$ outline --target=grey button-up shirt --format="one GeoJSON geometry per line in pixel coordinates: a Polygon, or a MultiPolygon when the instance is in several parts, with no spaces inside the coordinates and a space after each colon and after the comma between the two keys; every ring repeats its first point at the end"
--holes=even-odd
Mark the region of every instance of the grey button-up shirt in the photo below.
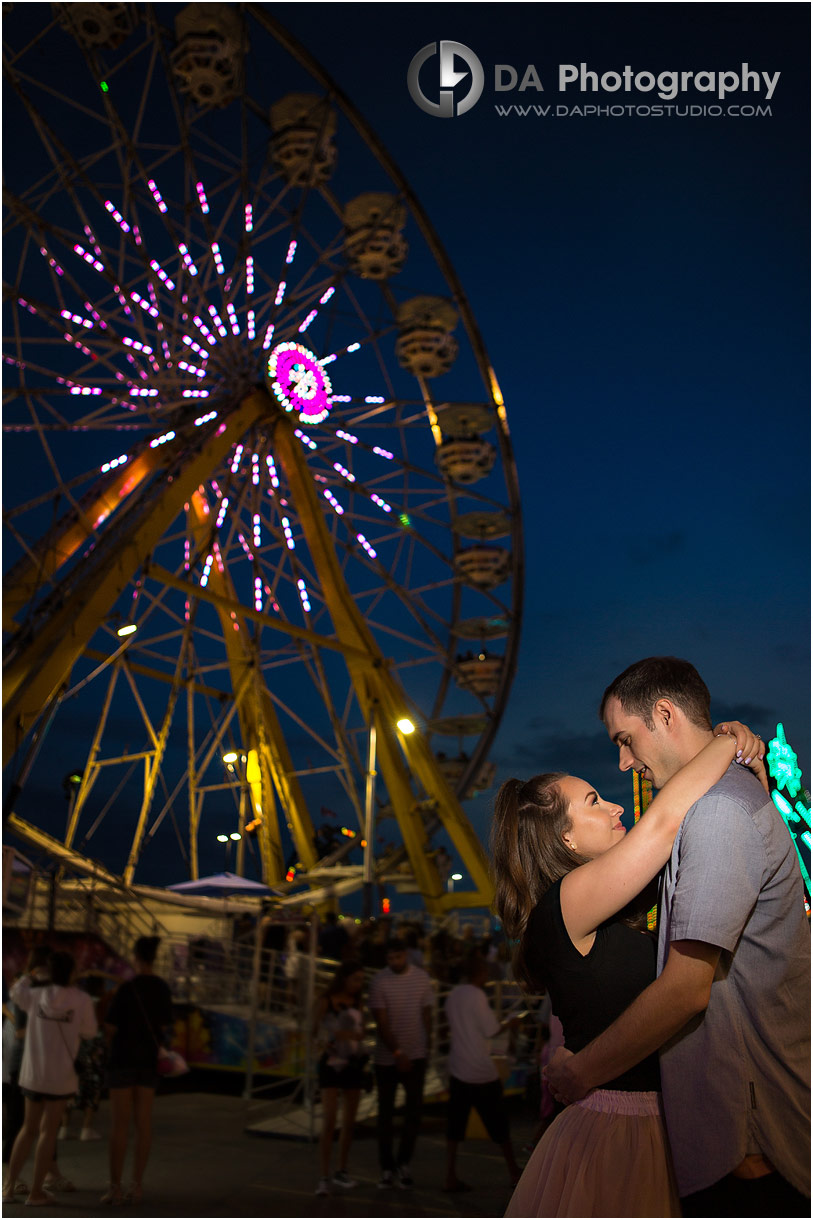
{"type": "Polygon", "coordinates": [[[671,941],[697,939],[722,949],[707,1010],[693,1020],[661,1050],[661,1074],[666,1120],[681,1197],[706,1188],[733,1170],[747,1154],[762,1153],[796,1189],[810,1195],[810,940],[802,880],[792,840],[782,818],[751,773],[733,764],[720,781],[686,813],[664,875],[659,923],[659,972],[663,967],[671,941]]]}

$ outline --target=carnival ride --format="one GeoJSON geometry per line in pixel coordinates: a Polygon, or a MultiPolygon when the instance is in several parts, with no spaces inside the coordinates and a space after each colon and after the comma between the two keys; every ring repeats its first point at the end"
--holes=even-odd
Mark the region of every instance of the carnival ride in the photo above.
{"type": "Polygon", "coordinates": [[[129,884],[151,855],[178,849],[197,878],[201,835],[225,828],[238,835],[237,872],[253,871],[278,891],[337,877],[376,813],[376,876],[408,876],[435,915],[450,906],[489,904],[487,858],[459,802],[494,779],[487,755],[507,700],[517,654],[523,582],[520,506],[504,401],[465,294],[421,206],[382,144],[346,97],[263,5],[75,3],[15,7],[4,22],[6,181],[4,318],[5,540],[4,763],[11,828],[80,868],[93,853],[97,828],[114,819],[122,856],[104,863],[129,884]],[[58,742],[73,739],[68,818],[26,795],[60,779],[58,742]],[[433,838],[440,832],[453,843],[472,879],[471,890],[447,893],[433,838]],[[314,823],[332,817],[353,827],[344,841],[314,823]],[[401,840],[381,847],[392,826],[401,840]]]}

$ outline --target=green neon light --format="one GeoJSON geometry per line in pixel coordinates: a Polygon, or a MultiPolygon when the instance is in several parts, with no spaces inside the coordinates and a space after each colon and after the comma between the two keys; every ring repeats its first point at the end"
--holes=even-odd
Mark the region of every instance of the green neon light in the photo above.
{"type": "Polygon", "coordinates": [[[405,513],[399,514],[399,521],[401,525],[405,528],[411,528],[411,518],[405,513]]]}
{"type": "Polygon", "coordinates": [[[775,780],[777,789],[785,789],[791,799],[797,795],[801,786],[801,771],[797,764],[797,756],[787,741],[783,726],[780,722],[777,726],[777,735],[770,743],[770,747],[766,759],[770,776],[775,780]]]}
{"type": "Polygon", "coordinates": [[[797,801],[795,808],[798,815],[806,824],[809,830],[811,827],[811,810],[801,801],[797,801]]]}
{"type": "Polygon", "coordinates": [[[100,81],[100,87],[101,91],[105,93],[109,92],[109,84],[105,81],[100,81]]]}
{"type": "Polygon", "coordinates": [[[771,793],[773,801],[785,820],[799,821],[799,817],[785,797],[780,794],[777,789],[771,793]]]}

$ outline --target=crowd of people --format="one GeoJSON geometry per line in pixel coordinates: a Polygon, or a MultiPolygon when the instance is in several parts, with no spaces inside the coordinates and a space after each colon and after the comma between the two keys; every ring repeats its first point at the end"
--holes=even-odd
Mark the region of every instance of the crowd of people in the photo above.
{"type": "Polygon", "coordinates": [[[29,1206],[51,1206],[57,1202],[54,1192],[75,1191],[75,1185],[60,1173],[56,1158],[57,1139],[69,1135],[70,1110],[83,1112],[81,1139],[93,1138],[92,1122],[105,1084],[109,1088],[111,1119],[109,1151],[110,1183],[100,1202],[114,1205],[141,1199],[151,1140],[152,1104],[156,1088],[158,1057],[172,1019],[171,996],[167,983],[152,972],[159,942],[158,937],[140,937],[134,945],[134,978],[121,984],[108,1000],[98,985],[98,975],[85,976],[84,987],[77,986],[75,963],[70,953],[39,946],[33,950],[22,974],[13,982],[3,1006],[3,1095],[5,1106],[3,1203],[23,1201],[29,1206]],[[130,1128],[134,1120],[135,1140],[131,1181],[125,1189],[122,1179],[130,1128]],[[21,1174],[33,1148],[34,1160],[30,1187],[21,1174]]]}

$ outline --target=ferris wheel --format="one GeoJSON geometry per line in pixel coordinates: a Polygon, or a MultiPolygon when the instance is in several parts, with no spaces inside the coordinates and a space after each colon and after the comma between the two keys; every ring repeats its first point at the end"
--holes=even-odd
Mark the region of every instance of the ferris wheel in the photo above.
{"type": "Polygon", "coordinates": [[[520,505],[503,399],[465,295],[424,213],[380,141],[329,78],[261,5],[76,3],[12,7],[4,23],[6,182],[4,319],[5,539],[4,765],[14,793],[13,828],[44,844],[58,838],[64,852],[93,855],[100,825],[114,820],[121,849],[109,868],[130,883],[154,853],[178,852],[192,878],[216,829],[239,834],[238,872],[252,869],[273,886],[315,881],[342,858],[341,823],[352,847],[364,831],[365,786],[376,771],[377,875],[407,871],[433,912],[450,903],[436,858],[439,840],[452,840],[473,882],[454,905],[491,900],[486,856],[459,802],[494,782],[488,755],[513,680],[520,624],[522,564],[520,505]],[[72,737],[76,771],[67,815],[28,810],[25,793],[36,773],[60,781],[53,748],[72,737]]]}

